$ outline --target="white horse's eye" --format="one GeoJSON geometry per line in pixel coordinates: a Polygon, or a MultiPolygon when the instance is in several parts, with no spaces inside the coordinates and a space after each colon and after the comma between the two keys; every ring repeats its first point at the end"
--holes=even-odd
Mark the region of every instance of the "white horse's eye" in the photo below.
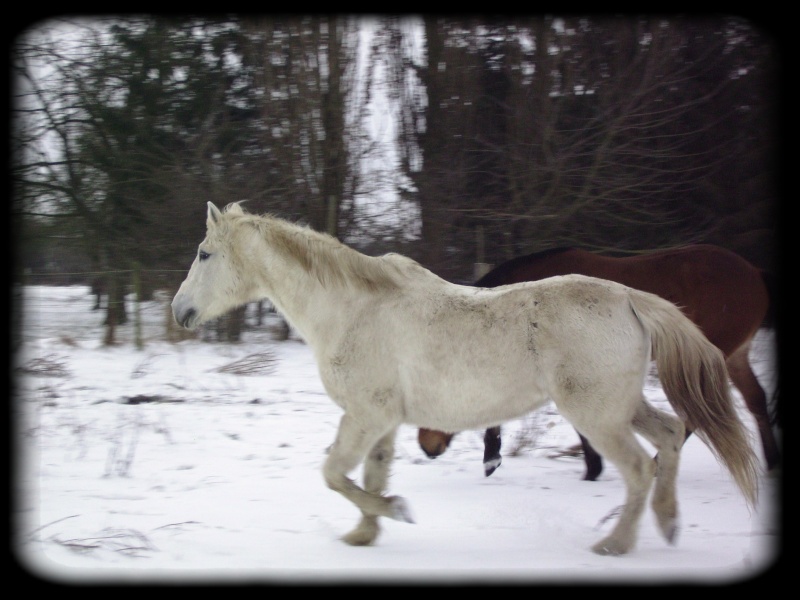
{"type": "Polygon", "coordinates": [[[203,261],[209,258],[210,254],[202,250],[201,249],[198,253],[199,261],[203,261]]]}

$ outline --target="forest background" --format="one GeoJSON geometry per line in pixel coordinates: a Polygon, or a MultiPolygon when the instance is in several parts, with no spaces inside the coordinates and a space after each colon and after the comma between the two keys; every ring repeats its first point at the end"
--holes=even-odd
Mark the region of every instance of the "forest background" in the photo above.
{"type": "MultiPolygon", "coordinates": [[[[276,214],[327,232],[368,254],[403,252],[450,281],[469,284],[486,268],[518,255],[560,246],[579,246],[598,252],[635,253],[699,242],[714,243],[737,252],[761,268],[774,270],[780,253],[778,163],[780,95],[783,75],[779,46],[771,31],[738,16],[522,16],[510,18],[391,15],[169,17],[118,16],[47,19],[21,31],[11,44],[11,163],[15,282],[50,285],[89,284],[105,302],[106,343],[114,343],[116,328],[128,321],[123,297],[133,290],[144,301],[156,290],[176,291],[204,235],[206,202],[245,201],[249,212],[276,214]]],[[[237,339],[234,314],[224,335],[237,339]]]]}

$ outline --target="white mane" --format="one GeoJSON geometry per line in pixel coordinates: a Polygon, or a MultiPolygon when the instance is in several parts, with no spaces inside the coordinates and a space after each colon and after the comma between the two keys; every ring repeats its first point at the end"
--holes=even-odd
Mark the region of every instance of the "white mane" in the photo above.
{"type": "Polygon", "coordinates": [[[379,257],[370,257],[350,248],[331,236],[269,215],[260,216],[244,212],[238,203],[227,205],[223,213],[224,218],[217,226],[253,227],[275,249],[287,258],[291,259],[326,286],[333,285],[353,287],[372,291],[393,290],[407,284],[408,270],[426,270],[410,259],[392,253],[379,257]]]}

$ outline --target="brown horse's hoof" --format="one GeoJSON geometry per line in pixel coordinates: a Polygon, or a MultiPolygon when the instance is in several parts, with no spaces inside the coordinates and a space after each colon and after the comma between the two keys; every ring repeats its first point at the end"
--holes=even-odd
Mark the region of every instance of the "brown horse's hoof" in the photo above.
{"type": "Polygon", "coordinates": [[[485,476],[488,477],[493,474],[496,469],[501,465],[502,460],[501,456],[483,463],[484,465],[485,476]]]}

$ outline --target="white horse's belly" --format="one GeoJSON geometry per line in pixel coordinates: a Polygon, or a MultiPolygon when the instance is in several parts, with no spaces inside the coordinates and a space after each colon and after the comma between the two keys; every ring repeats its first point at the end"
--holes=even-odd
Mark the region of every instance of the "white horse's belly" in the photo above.
{"type": "MultiPolygon", "coordinates": [[[[487,354],[482,346],[479,352],[470,352],[463,346],[460,355],[447,360],[431,355],[398,372],[400,387],[402,391],[405,421],[413,425],[447,431],[493,426],[523,416],[548,402],[550,379],[529,353],[498,348],[487,354]]],[[[488,340],[482,338],[481,343],[485,344],[488,340]]]]}
{"type": "Polygon", "coordinates": [[[511,394],[503,394],[488,389],[470,394],[459,392],[449,399],[445,390],[429,390],[427,395],[421,390],[412,395],[405,405],[404,422],[411,425],[443,431],[455,432],[467,429],[479,429],[497,425],[523,416],[542,406],[548,402],[548,396],[531,392],[531,390],[520,390],[511,394]]]}

